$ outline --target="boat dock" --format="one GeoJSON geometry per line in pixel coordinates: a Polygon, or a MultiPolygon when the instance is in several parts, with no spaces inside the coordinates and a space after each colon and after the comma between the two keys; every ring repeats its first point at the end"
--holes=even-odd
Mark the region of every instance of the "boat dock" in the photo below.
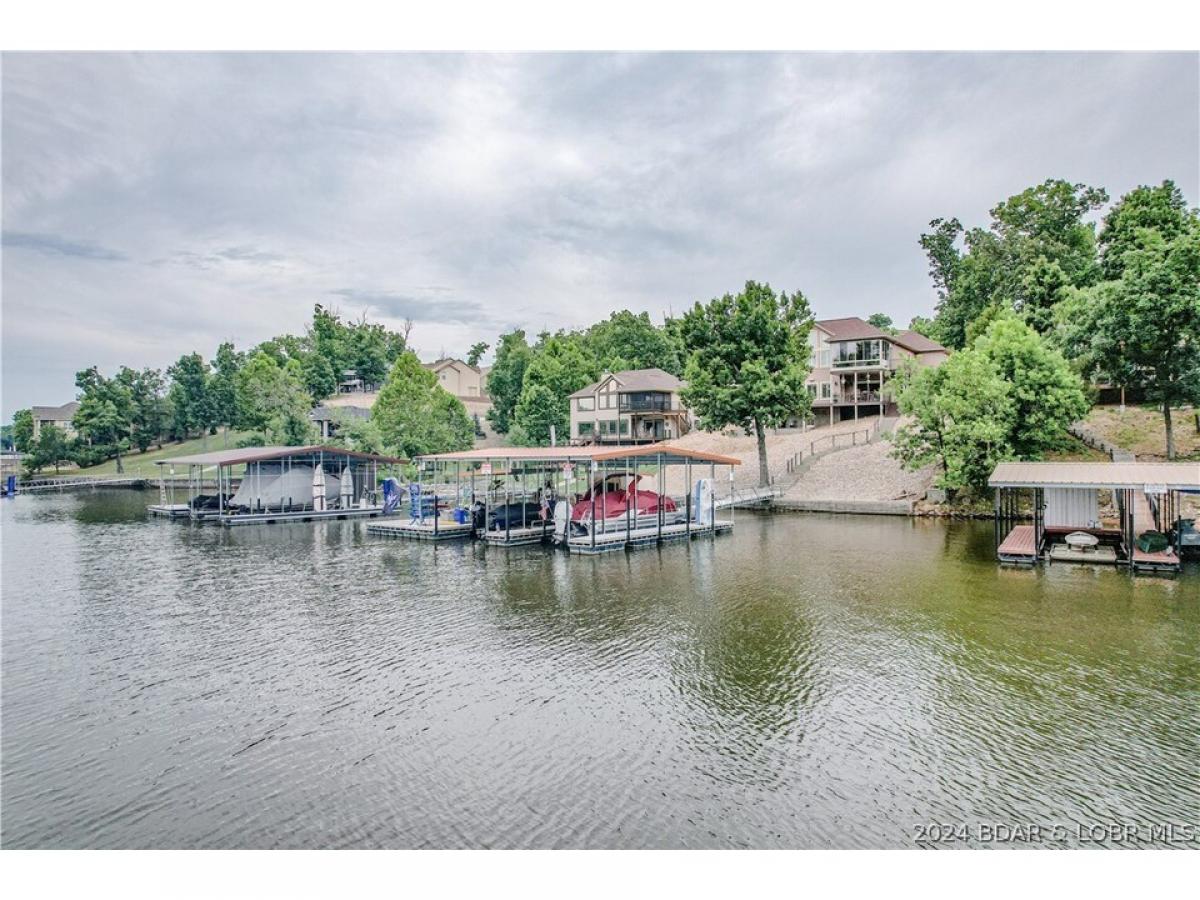
{"type": "Polygon", "coordinates": [[[683,449],[663,443],[649,445],[482,449],[417,457],[418,479],[409,485],[409,497],[396,520],[369,524],[369,534],[430,541],[478,539],[490,546],[509,547],[543,544],[561,547],[575,554],[592,555],[726,533],[734,526],[734,508],[742,500],[733,488],[734,458],[683,449]]]}
{"type": "Polygon", "coordinates": [[[151,516],[220,524],[227,527],[381,517],[386,510],[379,486],[381,473],[406,461],[377,455],[360,453],[337,447],[314,445],[310,446],[248,447],[182,456],[159,461],[158,502],[146,508],[151,516]],[[178,478],[177,469],[186,474],[186,478],[178,478]]]}
{"type": "Polygon", "coordinates": [[[1200,467],[1192,463],[1110,462],[1083,463],[1029,462],[999,463],[988,481],[994,492],[995,548],[1001,564],[1034,566],[1047,561],[1128,567],[1129,571],[1174,574],[1181,569],[1182,541],[1186,522],[1179,511],[1181,494],[1200,494],[1200,467]],[[1113,508],[1116,514],[1105,517],[1100,510],[1113,508]]]}

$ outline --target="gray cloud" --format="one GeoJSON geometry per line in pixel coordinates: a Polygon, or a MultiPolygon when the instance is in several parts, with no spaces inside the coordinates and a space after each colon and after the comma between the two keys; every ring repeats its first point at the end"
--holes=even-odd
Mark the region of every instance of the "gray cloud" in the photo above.
{"type": "Polygon", "coordinates": [[[89,241],[70,240],[59,235],[4,231],[1,244],[5,247],[26,249],[53,256],[68,256],[83,259],[105,261],[123,261],[128,258],[123,254],[89,241]]]}
{"type": "Polygon", "coordinates": [[[163,366],[193,348],[210,356],[221,339],[247,345],[285,331],[301,332],[316,302],[395,325],[412,317],[417,346],[459,352],[515,324],[528,330],[580,326],[625,307],[659,316],[758,279],[805,292],[822,317],[885,312],[900,322],[931,311],[934,298],[917,238],[932,217],[951,215],[977,225],[997,201],[1051,176],[1103,186],[1115,197],[1138,184],[1174,177],[1192,204],[1200,202],[1196,162],[1200,140],[1200,65],[1195,54],[756,54],[322,55],[286,54],[17,54],[3,58],[3,416],[32,403],[60,403],[73,396],[73,373],[87,366],[163,366]]]}

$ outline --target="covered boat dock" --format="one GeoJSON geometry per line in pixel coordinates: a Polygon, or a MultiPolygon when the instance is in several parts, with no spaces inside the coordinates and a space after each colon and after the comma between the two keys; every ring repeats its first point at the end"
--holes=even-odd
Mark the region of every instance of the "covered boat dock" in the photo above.
{"type": "Polygon", "coordinates": [[[1200,464],[1187,462],[1007,462],[998,464],[988,481],[994,492],[995,547],[998,559],[1006,564],[1031,565],[1047,560],[1128,566],[1133,571],[1177,572],[1180,568],[1181,537],[1192,524],[1182,516],[1181,496],[1200,493],[1200,464]]]}
{"type": "Polygon", "coordinates": [[[182,456],[159,461],[159,502],[147,508],[152,515],[215,522],[228,526],[328,519],[371,518],[384,514],[380,482],[382,474],[394,470],[403,460],[323,445],[246,447],[182,456]]]}
{"type": "Polygon", "coordinates": [[[475,538],[500,547],[551,542],[578,554],[596,554],[721,533],[733,529],[733,467],[741,462],[735,458],[660,444],[611,447],[487,448],[417,457],[418,480],[409,485],[408,515],[367,526],[371,534],[429,540],[475,538]]]}

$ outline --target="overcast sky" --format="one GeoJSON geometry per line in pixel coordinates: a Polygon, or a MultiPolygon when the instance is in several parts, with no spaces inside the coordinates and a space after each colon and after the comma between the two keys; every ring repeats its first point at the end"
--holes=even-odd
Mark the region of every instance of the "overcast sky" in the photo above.
{"type": "Polygon", "coordinates": [[[3,418],[31,404],[58,404],[74,398],[74,371],[89,366],[163,366],[196,349],[209,358],[224,338],[244,347],[283,332],[301,333],[315,302],[396,326],[409,316],[421,358],[464,354],[471,343],[517,326],[531,331],[585,325],[621,308],[649,311],[655,319],[756,279],[807,294],[819,318],[886,312],[903,325],[935,303],[917,236],[938,215],[980,225],[995,202],[1051,176],[1103,186],[1115,197],[1136,185],[1174,178],[1194,206],[1198,201],[1200,70],[1197,55],[587,55],[537,56],[328,55],[8,55],[3,56],[3,418]]]}

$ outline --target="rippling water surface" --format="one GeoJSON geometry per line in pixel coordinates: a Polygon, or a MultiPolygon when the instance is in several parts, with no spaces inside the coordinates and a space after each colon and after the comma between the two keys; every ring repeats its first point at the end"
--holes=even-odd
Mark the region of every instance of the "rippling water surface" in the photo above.
{"type": "Polygon", "coordinates": [[[1058,564],[1041,572],[1000,570],[991,559],[991,524],[824,516],[741,517],[733,536],[606,558],[573,558],[540,550],[408,543],[370,537],[361,522],[220,529],[144,518],[145,493],[112,491],[4,501],[0,506],[3,545],[2,838],[6,847],[837,847],[914,845],[917,823],[1198,822],[1200,812],[1200,571],[1174,581],[1058,564]]]}

